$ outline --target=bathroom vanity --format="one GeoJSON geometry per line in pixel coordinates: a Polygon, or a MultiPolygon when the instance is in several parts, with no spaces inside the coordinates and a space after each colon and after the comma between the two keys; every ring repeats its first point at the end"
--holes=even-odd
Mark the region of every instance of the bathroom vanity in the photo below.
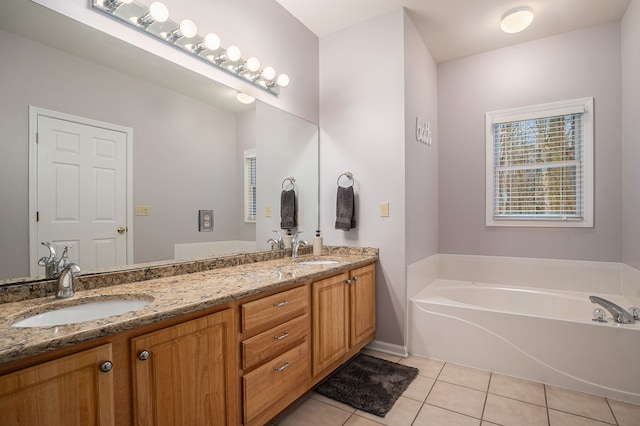
{"type": "Polygon", "coordinates": [[[0,343],[0,409],[7,424],[44,424],[159,425],[168,424],[261,425],[276,415],[373,340],[375,329],[375,266],[377,251],[323,256],[337,263],[305,264],[311,257],[283,258],[82,291],[74,297],[76,303],[101,297],[151,298],[149,305],[119,316],[54,327],[14,328],[10,324],[49,305],[64,303],[51,298],[27,300],[3,304],[0,343]]]}

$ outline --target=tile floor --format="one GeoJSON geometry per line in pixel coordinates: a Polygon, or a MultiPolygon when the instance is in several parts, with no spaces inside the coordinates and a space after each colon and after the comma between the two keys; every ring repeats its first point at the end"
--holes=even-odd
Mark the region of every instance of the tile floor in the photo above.
{"type": "Polygon", "coordinates": [[[280,426],[303,425],[350,426],[374,426],[378,425],[405,426],[439,425],[448,426],[528,426],[604,426],[609,425],[640,426],[640,406],[550,386],[445,362],[412,356],[405,359],[371,351],[364,350],[367,354],[419,368],[419,375],[399,399],[389,413],[383,418],[371,415],[313,392],[308,393],[293,404],[270,424],[280,426]]]}

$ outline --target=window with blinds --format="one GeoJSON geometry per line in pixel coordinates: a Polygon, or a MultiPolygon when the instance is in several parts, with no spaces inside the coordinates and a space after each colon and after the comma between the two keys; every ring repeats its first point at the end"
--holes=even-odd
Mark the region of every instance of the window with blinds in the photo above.
{"type": "Polygon", "coordinates": [[[254,149],[244,151],[244,164],[245,186],[245,222],[255,222],[256,220],[257,203],[256,192],[256,153],[254,149]]]}
{"type": "Polygon", "coordinates": [[[576,100],[487,113],[487,215],[486,222],[488,226],[592,226],[592,126],[592,98],[576,100]]]}

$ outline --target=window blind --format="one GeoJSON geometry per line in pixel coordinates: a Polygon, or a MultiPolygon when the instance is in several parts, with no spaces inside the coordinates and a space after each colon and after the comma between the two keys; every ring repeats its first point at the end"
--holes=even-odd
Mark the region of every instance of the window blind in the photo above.
{"type": "Polygon", "coordinates": [[[583,112],[505,122],[494,122],[493,127],[494,180],[493,211],[494,218],[527,218],[574,220],[583,218],[583,187],[582,138],[581,133],[583,112]]]}

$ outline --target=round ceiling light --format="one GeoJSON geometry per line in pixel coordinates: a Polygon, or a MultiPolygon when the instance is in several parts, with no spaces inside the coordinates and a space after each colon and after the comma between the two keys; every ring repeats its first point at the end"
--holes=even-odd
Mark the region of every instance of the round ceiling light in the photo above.
{"type": "Polygon", "coordinates": [[[250,104],[254,102],[255,101],[255,97],[249,95],[242,92],[239,92],[236,96],[237,100],[242,103],[245,104],[250,104]]]}
{"type": "Polygon", "coordinates": [[[515,8],[510,10],[503,15],[500,27],[504,32],[511,34],[520,32],[527,28],[534,20],[534,15],[532,9],[526,6],[515,8]]]}

